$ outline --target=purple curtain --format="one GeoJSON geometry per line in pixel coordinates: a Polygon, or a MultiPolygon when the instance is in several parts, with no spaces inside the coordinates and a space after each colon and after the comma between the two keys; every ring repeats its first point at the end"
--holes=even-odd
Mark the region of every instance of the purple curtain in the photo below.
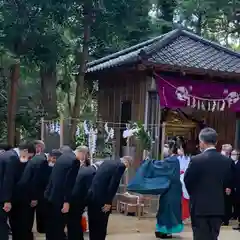
{"type": "Polygon", "coordinates": [[[162,107],[176,108],[177,107],[186,107],[186,106],[201,110],[212,111],[223,111],[229,109],[236,112],[240,110],[240,84],[225,82],[227,83],[222,83],[210,82],[198,80],[193,80],[185,78],[176,78],[167,76],[156,75],[156,81],[158,86],[158,90],[160,99],[160,103],[162,107]]]}

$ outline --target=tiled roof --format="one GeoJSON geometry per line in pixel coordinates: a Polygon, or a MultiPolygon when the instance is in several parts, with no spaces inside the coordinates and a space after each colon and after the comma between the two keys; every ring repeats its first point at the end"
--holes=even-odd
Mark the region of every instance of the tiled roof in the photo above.
{"type": "Polygon", "coordinates": [[[166,34],[134,46],[132,47],[92,62],[86,65],[88,66],[87,73],[101,71],[108,68],[112,68],[129,64],[133,64],[141,60],[141,57],[144,56],[144,60],[156,64],[164,64],[182,67],[186,67],[217,71],[225,72],[240,73],[240,54],[213,42],[207,40],[187,31],[178,29],[179,30],[174,30],[166,34]]]}

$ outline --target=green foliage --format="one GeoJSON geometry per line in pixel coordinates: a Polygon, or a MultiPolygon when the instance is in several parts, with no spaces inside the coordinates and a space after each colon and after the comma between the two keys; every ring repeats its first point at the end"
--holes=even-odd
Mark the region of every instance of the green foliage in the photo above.
{"type": "Polygon", "coordinates": [[[151,7],[148,0],[131,0],[127,1],[123,0],[105,0],[104,3],[105,11],[101,11],[97,12],[95,21],[92,27],[92,39],[91,43],[94,47],[93,56],[100,57],[116,51],[130,46],[139,43],[143,39],[148,38],[151,33],[151,25],[150,18],[148,14],[151,7]]]}
{"type": "Polygon", "coordinates": [[[86,136],[84,131],[83,124],[78,124],[78,129],[76,139],[76,146],[85,146],[89,145],[87,143],[87,136],[86,136]]]}
{"type": "Polygon", "coordinates": [[[140,121],[135,122],[131,123],[132,126],[130,127],[133,129],[138,129],[134,133],[135,138],[138,140],[141,146],[142,150],[146,150],[150,151],[151,149],[152,140],[151,139],[150,133],[145,129],[144,124],[140,121]]]}
{"type": "MultiPolygon", "coordinates": [[[[8,68],[16,59],[21,62],[21,80],[19,86],[17,114],[17,124],[27,135],[36,136],[39,131],[39,124],[43,108],[40,103],[41,95],[41,89],[39,73],[40,68],[56,64],[58,81],[57,90],[59,112],[70,117],[75,98],[76,80],[83,44],[83,27],[86,14],[92,14],[91,31],[89,45],[89,52],[91,57],[98,58],[138,43],[152,36],[171,31],[174,21],[210,39],[239,49],[239,42],[240,28],[236,13],[240,5],[240,0],[178,0],[169,1],[165,0],[101,0],[75,1],[71,0],[63,1],[30,0],[26,1],[17,1],[1,0],[0,5],[0,83],[0,130],[5,129],[8,83],[7,79],[9,74],[8,68]]],[[[92,91],[92,83],[86,81],[85,88],[79,97],[81,101],[81,118],[96,119],[96,91],[92,91]]],[[[140,129],[138,138],[142,141],[143,148],[149,149],[150,141],[142,125],[138,123],[140,129]]],[[[85,141],[82,135],[77,137],[78,144],[85,141]]]]}
{"type": "Polygon", "coordinates": [[[97,144],[97,149],[95,155],[96,158],[102,158],[111,157],[113,153],[112,150],[113,152],[113,148],[111,143],[105,143],[103,148],[100,148],[97,144]]]}

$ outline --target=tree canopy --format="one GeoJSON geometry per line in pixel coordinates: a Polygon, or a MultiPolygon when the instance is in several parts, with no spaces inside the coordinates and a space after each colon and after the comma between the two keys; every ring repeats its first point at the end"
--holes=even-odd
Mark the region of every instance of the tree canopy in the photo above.
{"type": "MultiPolygon", "coordinates": [[[[0,102],[2,106],[3,112],[11,116],[11,121],[17,120],[17,127],[33,130],[31,135],[35,136],[39,127],[35,128],[34,121],[39,122],[42,115],[49,119],[57,117],[61,113],[73,118],[78,118],[87,111],[91,109],[81,108],[86,100],[94,102],[94,93],[89,85],[86,85],[84,79],[86,62],[109,54],[138,43],[151,37],[165,33],[179,25],[188,28],[198,34],[235,49],[239,49],[240,17],[240,0],[200,0],[176,0],[172,1],[160,0],[87,0],[75,1],[71,0],[63,1],[35,0],[0,0],[0,47],[1,67],[0,102]],[[8,87],[15,85],[22,86],[14,93],[17,97],[10,101],[7,93],[8,87]],[[8,69],[13,66],[19,66],[19,77],[15,74],[10,75],[8,69]],[[12,111],[7,111],[6,105],[10,102],[18,102],[12,111]],[[8,77],[12,81],[5,81],[8,77]],[[15,80],[10,77],[15,75],[15,80]],[[30,98],[32,103],[28,104],[30,98]]],[[[76,130],[76,124],[72,123],[72,139],[76,130]]],[[[2,122],[6,121],[6,117],[2,116],[2,122]]]]}

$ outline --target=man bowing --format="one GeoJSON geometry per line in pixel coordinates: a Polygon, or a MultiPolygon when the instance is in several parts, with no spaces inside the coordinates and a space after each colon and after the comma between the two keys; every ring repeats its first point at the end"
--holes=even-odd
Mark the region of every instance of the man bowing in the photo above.
{"type": "Polygon", "coordinates": [[[125,156],[118,161],[114,160],[104,161],[99,168],[96,173],[93,179],[89,194],[88,214],[89,218],[89,224],[90,240],[105,240],[107,231],[108,220],[111,209],[112,202],[115,195],[117,191],[122,177],[126,169],[130,166],[132,162],[132,158],[128,156],[125,156]]]}
{"type": "Polygon", "coordinates": [[[35,149],[33,144],[29,142],[22,142],[19,147],[8,151],[3,152],[0,156],[0,240],[8,240],[8,233],[7,216],[9,216],[9,220],[12,231],[12,239],[24,239],[28,240],[28,236],[22,236],[21,227],[24,227],[25,221],[25,214],[19,214],[22,210],[19,206],[19,191],[17,183],[21,177],[23,171],[26,166],[28,161],[35,153],[35,149]],[[23,219],[22,226],[18,225],[20,217],[23,219]]]}
{"type": "MultiPolygon", "coordinates": [[[[88,155],[88,148],[83,146],[84,147],[78,147],[74,152],[69,150],[63,151],[61,155],[56,162],[53,168],[48,185],[45,192],[45,197],[48,202],[48,220],[46,232],[46,238],[49,240],[64,240],[65,236],[64,229],[67,222],[66,218],[69,211],[71,198],[72,194],[72,190],[75,183],[76,177],[80,166],[80,162],[84,160],[86,155],[88,155]]],[[[66,147],[63,149],[67,149],[66,147]]]]}

